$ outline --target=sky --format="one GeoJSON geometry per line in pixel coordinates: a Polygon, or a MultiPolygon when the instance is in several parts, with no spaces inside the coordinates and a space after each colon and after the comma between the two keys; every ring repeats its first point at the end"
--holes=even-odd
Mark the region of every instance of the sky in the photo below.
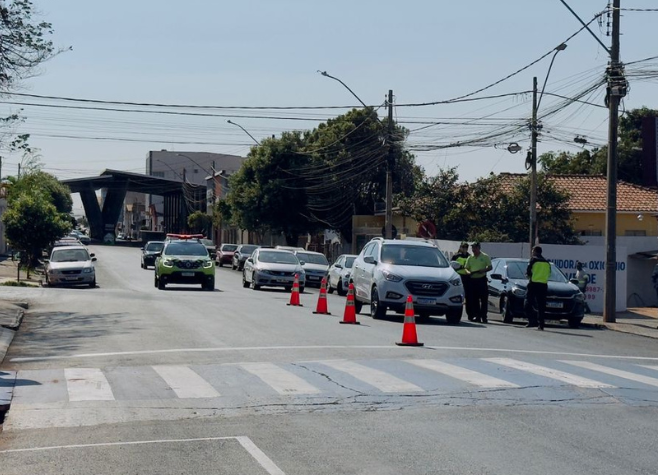
{"type": "MultiPolygon", "coordinates": [[[[526,124],[531,115],[533,75],[543,86],[555,48],[582,27],[560,0],[405,0],[252,0],[228,1],[116,0],[109,2],[74,0],[33,0],[43,20],[53,23],[55,46],[71,48],[42,65],[38,75],[22,83],[19,93],[63,98],[156,104],[226,107],[203,109],[105,104],[12,95],[0,97],[0,114],[21,110],[25,120],[13,133],[31,133],[30,144],[39,149],[44,170],[62,179],[95,176],[107,168],[143,172],[148,150],[202,151],[246,155],[254,142],[239,128],[226,122],[231,119],[259,139],[291,130],[306,130],[348,110],[327,107],[360,105],[344,86],[317,73],[319,69],[341,79],[368,105],[381,106],[380,117],[385,116],[384,100],[389,89],[394,90],[395,119],[410,130],[406,145],[429,176],[455,166],[462,181],[473,181],[492,172],[524,172],[524,159],[531,140],[526,124]],[[444,101],[467,95],[472,101],[421,106],[411,104],[444,101]],[[492,87],[472,95],[543,57],[544,59],[492,87]],[[311,107],[319,109],[244,109],[248,107],[311,107]],[[518,143],[523,150],[513,155],[506,150],[510,143],[518,143]],[[89,110],[108,107],[122,111],[89,110]]],[[[586,138],[588,147],[601,146],[607,139],[607,110],[603,106],[604,87],[597,87],[581,98],[588,104],[560,99],[553,93],[571,99],[602,79],[609,55],[586,30],[567,41],[567,49],[556,54],[538,111],[543,128],[537,153],[582,149],[573,140],[576,136],[586,138]]],[[[621,0],[621,60],[628,64],[658,55],[658,12],[629,10],[658,8],[656,0],[621,0]]],[[[643,106],[658,108],[655,98],[658,59],[628,65],[630,90],[622,105],[623,111],[643,106]]],[[[608,6],[606,0],[566,0],[585,22],[608,6]]],[[[609,46],[607,16],[589,25],[597,38],[609,46]]],[[[3,156],[3,175],[15,173],[20,155],[3,156]]]]}

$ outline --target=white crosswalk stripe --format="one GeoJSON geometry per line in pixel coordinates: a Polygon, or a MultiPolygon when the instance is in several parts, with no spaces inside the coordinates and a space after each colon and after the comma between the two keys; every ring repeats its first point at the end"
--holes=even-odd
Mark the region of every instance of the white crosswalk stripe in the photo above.
{"type": "Polygon", "coordinates": [[[256,376],[280,394],[319,394],[320,390],[293,373],[270,363],[244,363],[239,366],[256,376]]]}
{"type": "Polygon", "coordinates": [[[522,371],[553,379],[572,385],[583,388],[614,388],[615,386],[561,371],[529,363],[507,358],[484,358],[483,360],[522,371]]]}
{"type": "Polygon", "coordinates": [[[220,395],[211,385],[189,367],[181,365],[171,365],[169,366],[154,366],[152,367],[176,394],[180,398],[208,398],[219,397],[220,395]]]}
{"type": "Polygon", "coordinates": [[[658,366],[654,365],[638,365],[652,370],[658,371],[658,366]]]}
{"type": "Polygon", "coordinates": [[[98,368],[70,368],[64,370],[68,393],[69,401],[91,401],[114,400],[114,396],[110,386],[102,371],[98,368]]]}
{"type": "Polygon", "coordinates": [[[642,383],[645,384],[658,387],[658,378],[655,378],[608,367],[593,363],[584,361],[576,361],[566,360],[561,362],[579,367],[603,373],[615,376],[621,378],[642,383]]]}
{"type": "Polygon", "coordinates": [[[498,378],[438,360],[407,360],[408,363],[443,374],[448,376],[480,387],[491,388],[515,388],[519,387],[518,385],[498,378]]]}
{"type": "Polygon", "coordinates": [[[391,375],[385,372],[346,360],[333,360],[329,361],[319,361],[319,363],[350,375],[386,393],[409,392],[413,392],[424,391],[420,387],[391,375]]]}

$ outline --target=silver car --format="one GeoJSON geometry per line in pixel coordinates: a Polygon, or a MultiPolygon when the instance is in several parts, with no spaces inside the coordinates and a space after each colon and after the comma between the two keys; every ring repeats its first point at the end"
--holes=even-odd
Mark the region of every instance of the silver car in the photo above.
{"type": "Polygon", "coordinates": [[[306,280],[308,286],[314,285],[320,287],[323,278],[327,277],[329,267],[329,263],[326,257],[322,253],[303,250],[296,250],[294,253],[302,264],[306,274],[306,280]]]}
{"type": "Polygon", "coordinates": [[[332,294],[335,289],[339,296],[345,296],[348,290],[351,277],[353,263],[357,255],[347,254],[346,254],[340,256],[329,269],[328,275],[328,292],[332,294]]]}
{"type": "Polygon", "coordinates": [[[259,290],[261,286],[278,287],[282,287],[289,291],[291,290],[293,285],[296,273],[299,277],[300,292],[303,292],[306,282],[306,277],[305,272],[296,256],[292,253],[288,251],[268,248],[259,248],[254,251],[252,255],[246,259],[243,270],[243,287],[250,287],[255,290],[259,290]]]}
{"type": "Polygon", "coordinates": [[[95,269],[93,263],[97,259],[93,253],[89,253],[86,247],[82,245],[72,246],[54,247],[51,252],[50,257],[46,264],[45,274],[46,284],[50,286],[62,285],[71,286],[82,285],[86,285],[92,288],[96,286],[95,269]]]}
{"type": "Polygon", "coordinates": [[[460,276],[456,272],[440,250],[430,242],[410,240],[385,240],[381,238],[373,238],[363,249],[353,264],[353,280],[355,288],[355,308],[358,313],[364,304],[370,305],[371,318],[383,318],[388,308],[403,314],[408,296],[412,297],[415,313],[421,318],[426,318],[432,315],[445,315],[449,324],[456,324],[460,322],[464,303],[464,292],[460,276]]]}

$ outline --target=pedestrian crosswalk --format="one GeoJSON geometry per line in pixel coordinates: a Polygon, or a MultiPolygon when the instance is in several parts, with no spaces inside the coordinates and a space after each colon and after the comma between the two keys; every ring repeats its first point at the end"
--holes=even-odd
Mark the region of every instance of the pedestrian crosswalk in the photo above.
{"type": "Polygon", "coordinates": [[[444,359],[366,360],[332,360],[285,362],[255,362],[196,365],[163,365],[103,368],[78,368],[18,370],[12,404],[27,405],[57,403],[72,404],[89,401],[192,399],[207,399],[245,397],[324,397],[360,394],[385,395],[416,394],[426,392],[436,394],[474,390],[520,390],[531,387],[601,389],[636,389],[654,391],[658,388],[658,366],[638,363],[607,361],[603,364],[578,360],[542,360],[528,361],[510,358],[448,358],[444,359]]]}

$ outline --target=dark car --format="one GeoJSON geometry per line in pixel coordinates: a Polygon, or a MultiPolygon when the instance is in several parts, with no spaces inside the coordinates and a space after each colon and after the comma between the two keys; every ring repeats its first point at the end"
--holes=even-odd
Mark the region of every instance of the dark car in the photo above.
{"type": "Polygon", "coordinates": [[[199,240],[201,241],[201,243],[205,246],[208,252],[211,259],[215,260],[216,256],[216,246],[214,242],[212,240],[203,238],[199,240]]]}
{"type": "Polygon", "coordinates": [[[236,250],[238,246],[237,244],[222,244],[217,251],[216,256],[216,262],[221,268],[225,264],[232,264],[233,255],[236,250]]]}
{"type": "MultiPolygon", "coordinates": [[[[488,306],[490,311],[502,314],[504,323],[512,323],[515,318],[526,318],[524,310],[524,304],[528,283],[526,272],[529,260],[525,259],[499,258],[492,260],[492,269],[488,274],[488,281],[489,295],[488,306]]],[[[548,283],[547,298],[545,316],[545,320],[568,320],[569,326],[577,329],[584,316],[584,296],[577,285],[569,281],[566,277],[555,265],[551,263],[551,272],[548,283]]]]}
{"type": "Polygon", "coordinates": [[[242,271],[244,267],[244,264],[247,258],[252,254],[254,250],[260,247],[259,245],[247,244],[243,244],[238,246],[234,253],[232,260],[232,269],[242,271]]]}
{"type": "Polygon", "coordinates": [[[165,242],[159,241],[149,241],[141,248],[142,252],[141,259],[141,268],[146,269],[150,266],[154,266],[157,255],[162,251],[165,242]]]}

